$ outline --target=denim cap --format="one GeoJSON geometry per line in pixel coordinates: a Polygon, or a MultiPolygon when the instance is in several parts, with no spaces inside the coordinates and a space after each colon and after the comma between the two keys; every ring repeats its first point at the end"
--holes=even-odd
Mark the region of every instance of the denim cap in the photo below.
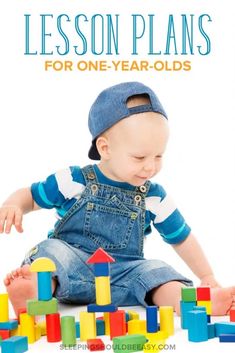
{"type": "Polygon", "coordinates": [[[99,160],[100,156],[96,147],[96,140],[99,135],[121,120],[135,114],[146,112],[154,112],[162,114],[166,118],[168,118],[157,96],[150,88],[139,82],[124,82],[110,87],[101,92],[91,107],[88,120],[88,124],[92,137],[92,145],[88,154],[89,158],[95,160],[99,160]],[[147,95],[151,103],[128,108],[127,106],[127,102],[129,98],[137,95],[147,95]]]}

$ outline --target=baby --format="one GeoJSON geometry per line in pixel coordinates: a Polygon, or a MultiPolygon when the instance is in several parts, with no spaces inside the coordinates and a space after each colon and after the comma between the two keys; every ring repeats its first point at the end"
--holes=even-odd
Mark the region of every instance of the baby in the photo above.
{"type": "Polygon", "coordinates": [[[191,281],[164,262],[158,259],[146,260],[143,254],[144,239],[151,231],[151,226],[156,228],[162,239],[173,247],[178,254],[200,280],[202,286],[209,285],[212,289],[213,315],[225,315],[234,304],[235,287],[221,288],[216,280],[206,257],[197,240],[181,214],[162,186],[150,180],[161,171],[163,156],[167,145],[169,130],[167,116],[156,94],[148,87],[138,82],[125,82],[111,87],[101,92],[90,109],[89,118],[89,128],[92,135],[92,144],[88,156],[99,163],[81,168],[77,166],[67,168],[49,176],[45,181],[34,183],[31,187],[17,190],[5,201],[0,209],[0,232],[9,233],[13,224],[18,232],[22,232],[22,218],[25,213],[43,208],[55,208],[59,218],[47,239],[38,244],[27,254],[21,267],[7,275],[4,281],[9,297],[16,312],[20,307],[24,307],[27,299],[36,297],[37,285],[35,275],[29,271],[30,263],[39,257],[48,257],[55,262],[57,269],[53,276],[52,283],[53,294],[60,302],[82,304],[95,303],[95,287],[93,271],[85,262],[97,248],[101,247],[115,258],[116,262],[111,265],[111,280],[112,302],[117,305],[172,305],[178,314],[182,286],[192,286],[191,281]]]}

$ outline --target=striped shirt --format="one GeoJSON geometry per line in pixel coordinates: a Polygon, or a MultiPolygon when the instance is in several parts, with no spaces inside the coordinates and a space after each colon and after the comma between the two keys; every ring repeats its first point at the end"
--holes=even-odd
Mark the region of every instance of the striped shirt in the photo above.
{"type": "MultiPolygon", "coordinates": [[[[45,181],[33,183],[31,187],[32,196],[34,200],[40,207],[48,209],[56,208],[58,218],[62,218],[65,214],[80,197],[85,188],[86,183],[80,167],[76,166],[73,166],[66,169],[61,170],[47,177],[45,181]]],[[[176,244],[182,242],[190,233],[191,229],[187,224],[171,198],[159,184],[150,182],[151,184],[145,200],[146,204],[145,225],[145,236],[151,232],[151,224],[155,227],[165,242],[172,244],[176,244]]],[[[99,183],[124,188],[130,190],[135,190],[135,187],[126,183],[114,181],[106,177],[95,164],[94,169],[96,173],[99,183]]]]}

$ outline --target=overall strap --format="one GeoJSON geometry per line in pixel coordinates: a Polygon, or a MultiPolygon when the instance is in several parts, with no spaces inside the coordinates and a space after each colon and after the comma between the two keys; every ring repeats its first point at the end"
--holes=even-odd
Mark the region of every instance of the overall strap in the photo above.
{"type": "Polygon", "coordinates": [[[86,182],[86,184],[91,183],[98,183],[97,177],[93,167],[93,165],[88,165],[84,167],[81,170],[86,182]]]}

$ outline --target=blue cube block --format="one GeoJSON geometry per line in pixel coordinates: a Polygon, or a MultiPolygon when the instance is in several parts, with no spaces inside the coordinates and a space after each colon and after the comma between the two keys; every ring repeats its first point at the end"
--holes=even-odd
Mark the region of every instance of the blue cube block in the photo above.
{"type": "Polygon", "coordinates": [[[127,312],[125,312],[125,320],[127,323],[130,319],[130,314],[127,312]]]}
{"type": "Polygon", "coordinates": [[[105,305],[89,304],[87,307],[87,312],[113,312],[117,311],[118,307],[112,304],[105,305]]]}
{"type": "Polygon", "coordinates": [[[109,276],[110,274],[110,272],[109,263],[95,263],[94,266],[94,273],[95,277],[105,276],[109,276]]]}
{"type": "Polygon", "coordinates": [[[158,323],[157,310],[157,306],[147,306],[146,309],[146,320],[147,332],[152,333],[157,332],[158,330],[158,323]]]}
{"type": "Polygon", "coordinates": [[[48,301],[52,299],[52,277],[51,272],[39,272],[37,273],[38,279],[38,300],[41,301],[48,301]]]}
{"type": "Polygon", "coordinates": [[[215,329],[216,337],[218,337],[222,334],[235,334],[235,322],[217,322],[219,323],[215,323],[215,329]]]}
{"type": "Polygon", "coordinates": [[[105,335],[105,321],[100,319],[97,319],[96,322],[96,326],[97,336],[104,335],[105,335]]]}
{"type": "Polygon", "coordinates": [[[211,339],[216,337],[215,332],[215,325],[210,323],[207,325],[208,331],[208,339],[211,339]]]}
{"type": "Polygon", "coordinates": [[[28,338],[25,336],[14,336],[10,338],[2,341],[1,346],[1,352],[4,353],[23,353],[27,351],[28,351],[28,338]]]}
{"type": "Polygon", "coordinates": [[[76,338],[80,338],[80,323],[79,322],[75,322],[76,336],[76,338]]]}
{"type": "Polygon", "coordinates": [[[235,342],[235,334],[223,334],[219,335],[219,341],[222,342],[235,342]]]}
{"type": "Polygon", "coordinates": [[[194,310],[195,305],[196,307],[196,302],[185,302],[181,301],[180,303],[181,319],[181,328],[183,329],[187,329],[188,327],[188,318],[187,316],[188,312],[194,310]]]}
{"type": "Polygon", "coordinates": [[[197,311],[196,310],[188,312],[188,337],[189,341],[194,342],[201,342],[206,341],[208,340],[207,315],[205,311],[197,311]]]}
{"type": "Polygon", "coordinates": [[[18,321],[16,320],[11,320],[7,322],[0,322],[0,330],[12,330],[18,327],[18,321]]]}

